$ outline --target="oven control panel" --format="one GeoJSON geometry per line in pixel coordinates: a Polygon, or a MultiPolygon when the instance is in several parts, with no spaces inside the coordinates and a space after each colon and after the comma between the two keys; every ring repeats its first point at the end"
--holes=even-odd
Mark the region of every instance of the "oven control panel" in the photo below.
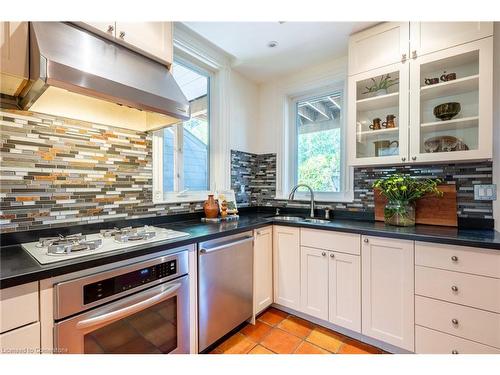
{"type": "Polygon", "coordinates": [[[177,272],[177,260],[172,260],[134,271],[89,284],[83,286],[83,295],[84,305],[86,305],[111,296],[137,287],[176,274],[177,272]]]}

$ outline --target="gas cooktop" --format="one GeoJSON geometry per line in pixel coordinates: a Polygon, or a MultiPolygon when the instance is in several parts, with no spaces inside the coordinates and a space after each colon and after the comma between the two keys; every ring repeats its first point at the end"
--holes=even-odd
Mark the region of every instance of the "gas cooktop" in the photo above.
{"type": "Polygon", "coordinates": [[[53,237],[42,238],[37,242],[33,242],[22,244],[23,248],[27,251],[41,264],[47,264],[80,257],[105,253],[111,251],[129,248],[138,244],[150,243],[182,237],[190,235],[187,233],[151,226],[143,226],[134,228],[130,227],[109,229],[102,230],[98,233],[85,235],[79,234],[74,234],[66,236],[61,235],[53,237]]]}

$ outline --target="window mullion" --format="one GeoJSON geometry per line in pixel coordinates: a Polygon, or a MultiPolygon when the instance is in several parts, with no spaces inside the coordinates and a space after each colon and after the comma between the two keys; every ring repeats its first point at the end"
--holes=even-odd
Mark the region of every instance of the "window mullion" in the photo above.
{"type": "Polygon", "coordinates": [[[179,192],[184,189],[183,168],[183,124],[181,123],[174,126],[174,191],[179,192]]]}

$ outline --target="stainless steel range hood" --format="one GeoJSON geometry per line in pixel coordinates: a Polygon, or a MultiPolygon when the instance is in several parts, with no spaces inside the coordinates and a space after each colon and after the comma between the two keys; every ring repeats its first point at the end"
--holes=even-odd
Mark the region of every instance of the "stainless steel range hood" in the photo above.
{"type": "Polygon", "coordinates": [[[190,118],[189,103],[166,66],[119,45],[70,24],[59,22],[30,22],[30,84],[23,93],[20,102],[22,108],[45,113],[140,130],[153,130],[190,118]]]}

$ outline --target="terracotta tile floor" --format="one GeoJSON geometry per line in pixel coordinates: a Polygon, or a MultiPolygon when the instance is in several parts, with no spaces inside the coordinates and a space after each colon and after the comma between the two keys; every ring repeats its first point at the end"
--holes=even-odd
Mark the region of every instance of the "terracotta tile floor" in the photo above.
{"type": "Polygon", "coordinates": [[[274,308],[270,308],[257,317],[256,325],[248,324],[238,332],[230,337],[213,350],[210,354],[336,354],[381,354],[386,352],[377,348],[348,337],[274,308]]]}

